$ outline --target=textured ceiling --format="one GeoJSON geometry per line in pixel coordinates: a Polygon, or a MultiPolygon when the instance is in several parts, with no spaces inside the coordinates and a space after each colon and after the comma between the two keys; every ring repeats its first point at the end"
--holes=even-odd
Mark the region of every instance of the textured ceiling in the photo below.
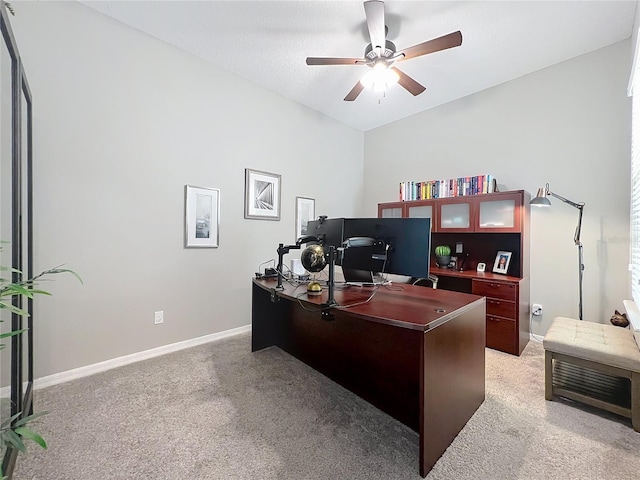
{"type": "Polygon", "coordinates": [[[306,56],[362,57],[368,41],[363,3],[358,1],[86,1],[82,3],[128,25],[200,57],[256,83],[349,125],[365,131],[502,83],[568,59],[621,41],[631,36],[637,1],[389,1],[385,2],[387,37],[402,49],[457,30],[462,32],[464,43],[459,47],[408,60],[396,65],[427,88],[416,98],[399,86],[392,87],[384,96],[366,90],[353,102],[344,102],[343,98],[369,68],[365,66],[306,66],[306,56]]]}

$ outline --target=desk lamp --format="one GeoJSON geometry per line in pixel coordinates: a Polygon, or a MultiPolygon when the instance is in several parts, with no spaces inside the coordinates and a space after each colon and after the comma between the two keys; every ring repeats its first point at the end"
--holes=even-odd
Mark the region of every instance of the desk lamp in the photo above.
{"type": "Polygon", "coordinates": [[[551,201],[546,197],[550,196],[554,197],[567,204],[577,208],[579,212],[578,221],[574,236],[574,242],[578,249],[578,262],[579,284],[579,319],[583,321],[583,273],[584,269],[583,256],[583,246],[580,239],[584,202],[580,202],[576,203],[550,191],[548,182],[544,188],[539,188],[536,197],[531,200],[530,204],[534,206],[547,207],[551,206],[551,201]]]}

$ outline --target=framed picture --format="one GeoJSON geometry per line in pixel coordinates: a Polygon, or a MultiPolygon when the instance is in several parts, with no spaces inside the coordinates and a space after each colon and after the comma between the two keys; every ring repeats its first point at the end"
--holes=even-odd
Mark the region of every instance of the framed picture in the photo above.
{"type": "Polygon", "coordinates": [[[199,187],[188,185],[185,186],[185,247],[189,248],[192,247],[217,248],[219,245],[219,215],[220,193],[220,189],[199,187]]]}
{"type": "Polygon", "coordinates": [[[315,218],[315,199],[304,197],[296,197],[296,240],[302,236],[307,234],[307,223],[315,218]]]}
{"type": "Polygon", "coordinates": [[[504,251],[498,251],[494,262],[493,271],[496,273],[507,274],[510,261],[511,260],[512,252],[504,251]]]}
{"type": "Polygon", "coordinates": [[[280,220],[280,203],[281,175],[253,170],[245,168],[245,218],[250,219],[280,220]]]}

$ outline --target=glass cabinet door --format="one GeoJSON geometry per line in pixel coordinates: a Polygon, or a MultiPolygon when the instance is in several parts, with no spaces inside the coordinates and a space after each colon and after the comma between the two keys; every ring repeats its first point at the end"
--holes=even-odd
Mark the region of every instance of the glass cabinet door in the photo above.
{"type": "Polygon", "coordinates": [[[428,218],[433,219],[433,205],[415,205],[408,207],[408,218],[428,218]]]}
{"type": "Polygon", "coordinates": [[[520,232],[521,197],[504,195],[501,199],[494,199],[478,200],[478,222],[476,226],[476,231],[516,232],[520,232]]]}
{"type": "Polygon", "coordinates": [[[471,223],[471,202],[457,202],[455,203],[441,203],[440,210],[439,227],[440,231],[453,230],[468,229],[472,228],[471,223]]]}
{"type": "Polygon", "coordinates": [[[515,200],[502,200],[500,201],[481,202],[479,208],[479,228],[497,228],[514,227],[514,220],[515,200]]]}
{"type": "Polygon", "coordinates": [[[403,204],[391,204],[389,205],[379,205],[378,212],[378,218],[403,218],[403,204]]]}

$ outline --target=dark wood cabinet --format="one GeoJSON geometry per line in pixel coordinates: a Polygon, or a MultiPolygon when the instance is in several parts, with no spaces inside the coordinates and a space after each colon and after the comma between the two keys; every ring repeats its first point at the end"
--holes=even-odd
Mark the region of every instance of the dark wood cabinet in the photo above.
{"type": "Polygon", "coordinates": [[[476,232],[494,233],[498,232],[507,233],[520,233],[523,228],[522,210],[524,191],[512,191],[480,195],[411,201],[382,203],[378,205],[378,218],[432,218],[432,231],[442,233],[472,233],[476,232]]]}
{"type": "Polygon", "coordinates": [[[380,204],[378,206],[378,218],[430,218],[432,221],[432,229],[437,220],[436,200],[416,200],[418,201],[404,202],[396,202],[380,204]]]}
{"type": "Polygon", "coordinates": [[[520,232],[522,228],[521,210],[523,198],[522,191],[502,192],[490,194],[438,199],[436,203],[436,219],[433,230],[435,232],[465,233],[482,232],[488,233],[503,232],[520,232]]]}
{"type": "Polygon", "coordinates": [[[474,278],[472,282],[472,293],[486,297],[486,327],[487,331],[486,342],[487,347],[499,350],[519,356],[529,340],[529,325],[528,318],[529,312],[528,303],[528,288],[521,293],[521,283],[527,284],[527,279],[515,281],[506,281],[486,280],[474,278]]]}
{"type": "Polygon", "coordinates": [[[529,232],[530,194],[523,190],[469,196],[400,202],[382,203],[378,205],[378,216],[407,218],[415,216],[427,216],[428,211],[432,220],[431,263],[431,273],[439,277],[438,288],[476,294],[486,297],[486,346],[516,355],[520,355],[529,340],[530,295],[529,290],[529,232]],[[458,255],[458,266],[463,265],[463,271],[436,267],[433,249],[438,245],[450,245],[453,256],[458,255]],[[491,272],[498,251],[510,251],[512,255],[507,275],[491,272]],[[478,263],[486,263],[486,272],[476,272],[478,263]],[[464,245],[462,254],[455,254],[456,243],[464,245]]]}

